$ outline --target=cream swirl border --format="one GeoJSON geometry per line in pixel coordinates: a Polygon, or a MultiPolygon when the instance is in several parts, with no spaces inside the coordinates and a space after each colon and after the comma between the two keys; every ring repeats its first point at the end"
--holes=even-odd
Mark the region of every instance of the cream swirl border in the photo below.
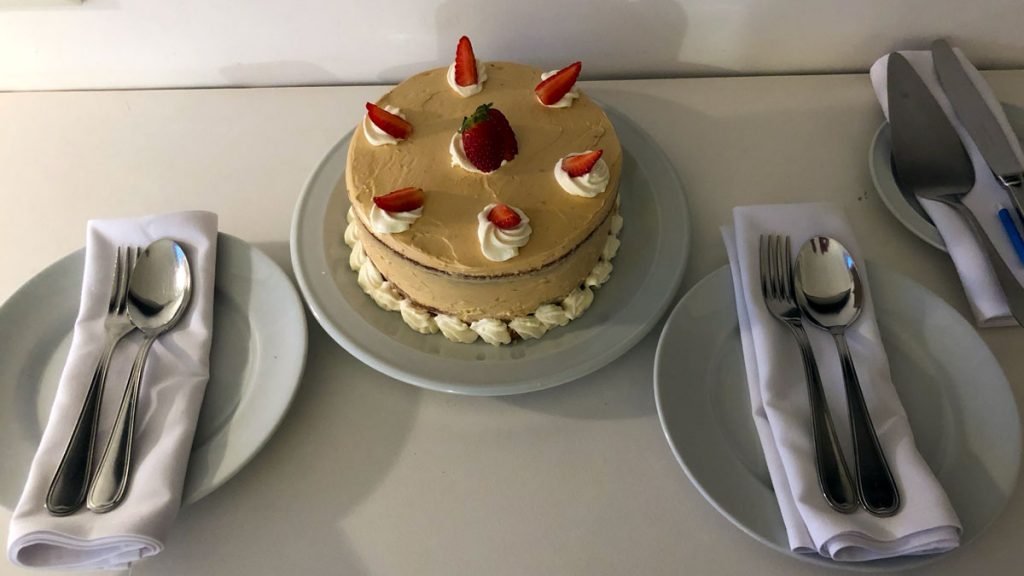
{"type": "Polygon", "coordinates": [[[350,206],[346,217],[347,223],[343,241],[351,248],[349,266],[357,275],[357,283],[383,310],[400,312],[404,321],[412,329],[425,335],[439,332],[452,342],[473,343],[479,338],[495,346],[513,343],[513,332],[522,339],[539,338],[552,328],[563,326],[582,315],[593,303],[594,291],[607,282],[613,269],[612,262],[618,251],[620,244],[618,237],[624,222],[617,209],[612,215],[611,227],[599,261],[580,285],[556,303],[542,305],[534,313],[508,321],[486,318],[468,324],[454,316],[433,313],[413,303],[384,278],[367,256],[361,242],[358,238],[354,212],[350,206]]]}

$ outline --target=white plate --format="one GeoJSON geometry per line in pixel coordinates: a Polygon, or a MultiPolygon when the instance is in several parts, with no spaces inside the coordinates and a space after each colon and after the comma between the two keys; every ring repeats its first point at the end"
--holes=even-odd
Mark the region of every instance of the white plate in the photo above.
{"type": "MultiPolygon", "coordinates": [[[[894,382],[910,421],[918,448],[947,493],[963,525],[962,545],[976,538],[1000,514],[1016,484],[1021,453],[1021,431],[1014,398],[1000,366],[974,328],[940,298],[904,276],[869,264],[880,329],[890,362],[894,382]]],[[[774,549],[817,564],[864,570],[900,569],[929,562],[933,557],[906,557],[860,563],[840,563],[812,555],[800,555],[791,551],[751,414],[730,270],[727,265],[706,277],[681,300],[664,327],[655,359],[654,386],[658,413],[667,439],[686,474],[714,507],[745,532],[774,549]]]]}
{"type": "MultiPolygon", "coordinates": [[[[884,122],[875,133],[869,153],[869,167],[874,185],[882,200],[894,216],[913,233],[929,244],[945,252],[946,246],[937,229],[920,206],[916,198],[910,198],[900,190],[895,180],[893,172],[891,142],[889,124],[884,122]]],[[[1024,134],[1024,109],[1004,103],[1003,107],[1011,126],[1017,134],[1024,134]]]]}
{"type": "Polygon", "coordinates": [[[624,155],[620,191],[624,227],[620,237],[622,242],[610,281],[598,290],[592,307],[582,317],[537,339],[496,348],[479,341],[470,345],[448,342],[441,334],[421,335],[406,327],[399,314],[382,310],[356,285],[356,277],[348,267],[349,250],[342,238],[349,201],[345,192],[344,172],[350,135],[342,139],[327,154],[308,181],[295,209],[291,238],[292,260],[299,286],[316,319],[337,342],[366,364],[392,377],[429,389],[471,395],[505,395],[539,390],[579,378],[607,364],[636,344],[654,325],[671,302],[681,280],[688,255],[690,232],[688,212],[683,192],[667,158],[655,143],[625,116],[607,110],[621,141],[624,155]]]}
{"type": "MultiPolygon", "coordinates": [[[[289,279],[272,260],[240,239],[222,233],[218,237],[211,374],[198,423],[183,495],[184,504],[193,503],[217,488],[233,476],[261,449],[285,414],[299,382],[305,361],[307,338],[305,316],[300,299],[289,279]]],[[[85,249],[62,258],[26,283],[0,307],[0,348],[4,355],[0,367],[0,435],[0,505],[12,511],[17,502],[47,419],[71,341],[80,296],[85,249]]]]}

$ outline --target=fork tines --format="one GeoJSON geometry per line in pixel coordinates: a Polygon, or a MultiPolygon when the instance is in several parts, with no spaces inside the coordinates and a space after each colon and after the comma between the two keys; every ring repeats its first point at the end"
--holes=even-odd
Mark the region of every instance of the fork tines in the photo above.
{"type": "Polygon", "coordinates": [[[772,235],[761,235],[759,241],[761,288],[765,299],[777,300],[789,302],[795,301],[792,280],[791,247],[790,236],[772,235]]]}
{"type": "Polygon", "coordinates": [[[108,307],[108,314],[125,314],[128,287],[133,270],[138,257],[139,248],[132,246],[119,246],[116,252],[111,292],[108,307]]]}

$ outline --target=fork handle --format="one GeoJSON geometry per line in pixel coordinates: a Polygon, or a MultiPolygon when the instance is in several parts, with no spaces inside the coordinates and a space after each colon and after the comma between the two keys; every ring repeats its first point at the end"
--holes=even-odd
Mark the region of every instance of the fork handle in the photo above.
{"type": "Polygon", "coordinates": [[[50,514],[56,516],[64,516],[69,515],[80,509],[85,500],[88,486],[100,406],[107,372],[113,351],[121,337],[107,337],[105,350],[99,359],[76,423],[59,465],[48,490],[45,505],[50,514]]]}
{"type": "Polygon", "coordinates": [[[1011,314],[1019,325],[1024,326],[1024,289],[1021,285],[984,230],[971,210],[960,202],[946,200],[943,202],[954,208],[966,222],[977,239],[984,247],[998,282],[1005,296],[1011,314]]]}
{"type": "Polygon", "coordinates": [[[851,513],[857,509],[858,499],[838,439],[830,413],[811,346],[801,323],[787,323],[798,342],[803,362],[808,390],[817,475],[820,489],[827,503],[835,510],[842,513],[851,513]]]}
{"type": "Polygon", "coordinates": [[[126,494],[129,482],[135,422],[141,381],[148,353],[155,340],[155,336],[147,336],[138,350],[117,416],[95,475],[92,486],[88,494],[87,505],[90,510],[97,513],[107,512],[117,507],[123,500],[126,494]]]}
{"type": "Polygon", "coordinates": [[[844,333],[840,331],[834,331],[833,335],[841,362],[853,441],[857,489],[862,504],[867,511],[873,515],[883,517],[894,515],[900,509],[900,494],[881,447],[865,401],[850,351],[844,333]]]}

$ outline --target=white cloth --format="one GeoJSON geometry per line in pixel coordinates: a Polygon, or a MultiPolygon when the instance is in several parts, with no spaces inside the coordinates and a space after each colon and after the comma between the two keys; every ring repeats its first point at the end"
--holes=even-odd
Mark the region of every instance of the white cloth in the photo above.
{"type": "MultiPolygon", "coordinates": [[[[1017,325],[1010,313],[1005,297],[983,248],[976,240],[965,222],[952,208],[931,200],[921,200],[921,204],[935,224],[946,245],[960,278],[978,326],[988,327],[1017,325]]],[[[1011,200],[994,175],[974,143],[956,117],[934,70],[931,53],[927,51],[905,51],[900,53],[907,59],[938,101],[960,137],[972,161],[976,177],[975,185],[963,202],[973,212],[1018,281],[1024,284],[1024,267],[1018,259],[997,215],[1000,208],[1008,208],[1013,215],[1011,200]]],[[[982,76],[958,49],[954,49],[971,79],[999,120],[1018,158],[1024,161],[1024,155],[999,103],[982,76]]],[[[887,67],[889,55],[885,55],[874,63],[870,71],[871,80],[884,114],[888,117],[887,67]]]]}
{"type": "MultiPolygon", "coordinates": [[[[733,224],[722,229],[731,265],[746,372],[754,419],[792,550],[804,553],[815,553],[840,561],[857,561],[946,551],[959,545],[960,524],[943,490],[915,447],[912,431],[891,380],[888,362],[878,331],[866,271],[849,224],[840,209],[830,204],[782,204],[778,205],[738,207],[733,210],[733,224]],[[816,475],[806,381],[798,345],[786,326],[769,314],[760,289],[759,236],[763,234],[788,234],[791,238],[793,258],[806,240],[818,234],[837,238],[853,254],[864,280],[866,303],[860,317],[846,332],[863,392],[878,437],[901,494],[902,506],[895,516],[879,519],[862,510],[846,515],[831,510],[821,494],[816,475]]],[[[854,463],[841,368],[833,340],[825,331],[805,322],[834,422],[851,474],[854,463]]]]}
{"type": "MultiPolygon", "coordinates": [[[[212,333],[217,227],[217,215],[206,212],[183,212],[135,219],[90,221],[88,225],[82,296],[72,344],[50,415],[9,529],[8,556],[12,562],[24,566],[57,569],[95,570],[123,568],[134,561],[160,552],[167,532],[179,508],[190,449],[209,374],[209,354],[212,333]],[[131,245],[143,248],[153,241],[166,236],[182,244],[190,262],[193,290],[189,307],[177,326],[160,337],[151,348],[141,387],[134,439],[132,478],[125,501],[109,513],[96,514],[84,509],[65,517],[50,516],[44,507],[45,496],[74,426],[95,367],[104,345],[104,323],[117,245],[131,245]]],[[[138,330],[119,344],[109,368],[93,464],[97,463],[120,403],[130,367],[142,337],[138,330]]]]}

